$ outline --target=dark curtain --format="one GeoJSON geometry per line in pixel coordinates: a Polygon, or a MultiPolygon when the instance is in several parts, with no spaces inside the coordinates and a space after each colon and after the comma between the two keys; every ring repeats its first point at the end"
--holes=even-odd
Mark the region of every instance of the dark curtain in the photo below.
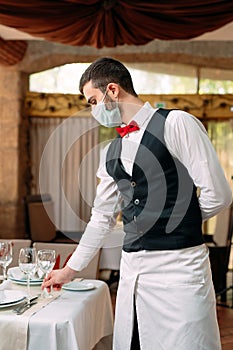
{"type": "Polygon", "coordinates": [[[113,47],[124,44],[133,45],[143,45],[154,39],[171,40],[176,39],[181,40],[196,37],[206,32],[215,30],[233,20],[233,1],[202,0],[154,1],[120,0],[58,0],[54,1],[42,0],[5,0],[0,2],[0,23],[20,30],[35,36],[42,37],[47,40],[72,45],[87,45],[99,48],[106,47],[113,47]]]}

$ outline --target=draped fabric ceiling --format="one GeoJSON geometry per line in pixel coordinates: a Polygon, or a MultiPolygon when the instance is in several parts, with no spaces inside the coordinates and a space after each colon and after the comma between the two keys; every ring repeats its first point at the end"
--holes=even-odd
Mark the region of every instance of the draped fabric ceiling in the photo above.
{"type": "MultiPolygon", "coordinates": [[[[143,45],[155,39],[166,40],[187,40],[217,29],[233,20],[233,0],[194,0],[189,2],[185,0],[146,1],[130,0],[35,0],[0,0],[0,24],[15,28],[36,37],[69,45],[80,46],[86,45],[98,48],[107,47],[114,47],[120,45],[143,45]]],[[[27,45],[14,41],[15,52],[10,59],[12,44],[9,40],[4,44],[1,38],[0,45],[0,64],[11,65],[21,60],[27,45]]]]}

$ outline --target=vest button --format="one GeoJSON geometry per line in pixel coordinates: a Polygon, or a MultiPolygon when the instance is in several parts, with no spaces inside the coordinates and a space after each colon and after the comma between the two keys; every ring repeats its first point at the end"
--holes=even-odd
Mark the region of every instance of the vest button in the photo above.
{"type": "Polygon", "coordinates": [[[131,182],[131,187],[135,187],[136,186],[136,182],[134,181],[131,182]]]}
{"type": "Polygon", "coordinates": [[[140,201],[138,200],[140,199],[135,199],[134,202],[135,205],[138,205],[140,201]]]}

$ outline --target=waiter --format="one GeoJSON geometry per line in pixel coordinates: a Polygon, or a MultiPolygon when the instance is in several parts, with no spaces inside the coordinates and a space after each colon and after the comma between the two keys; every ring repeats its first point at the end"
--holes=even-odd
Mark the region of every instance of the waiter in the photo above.
{"type": "Polygon", "coordinates": [[[219,331],[216,316],[216,303],[207,249],[202,237],[202,222],[217,214],[231,203],[232,199],[231,191],[212,145],[202,124],[193,116],[181,110],[154,109],[148,102],[144,104],[138,97],[134,89],[130,74],[122,63],[114,59],[106,57],[97,60],[91,64],[83,74],[80,83],[80,90],[91,105],[93,117],[101,124],[110,127],[117,127],[119,135],[106,149],[97,174],[100,180],[90,220],[76,250],[64,268],[51,272],[43,284],[42,288],[57,284],[58,288],[72,279],[76,272],[87,266],[115,225],[118,214],[121,210],[125,233],[116,306],[113,346],[113,350],[203,350],[221,350],[219,331]]]}

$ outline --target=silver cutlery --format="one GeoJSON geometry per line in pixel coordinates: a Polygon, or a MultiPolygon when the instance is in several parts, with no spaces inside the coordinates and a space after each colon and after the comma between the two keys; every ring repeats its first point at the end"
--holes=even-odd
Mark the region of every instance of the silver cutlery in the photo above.
{"type": "Polygon", "coordinates": [[[35,301],[39,296],[40,295],[35,295],[37,296],[34,296],[29,299],[26,298],[23,302],[24,303],[19,303],[21,304],[12,310],[12,311],[16,313],[17,314],[18,314],[23,310],[24,310],[25,307],[30,307],[30,306],[35,304],[33,304],[35,301]]]}
{"type": "Polygon", "coordinates": [[[16,312],[17,315],[21,315],[22,314],[31,307],[36,304],[37,304],[37,301],[33,301],[33,302],[25,304],[23,307],[23,308],[16,312]]]}

